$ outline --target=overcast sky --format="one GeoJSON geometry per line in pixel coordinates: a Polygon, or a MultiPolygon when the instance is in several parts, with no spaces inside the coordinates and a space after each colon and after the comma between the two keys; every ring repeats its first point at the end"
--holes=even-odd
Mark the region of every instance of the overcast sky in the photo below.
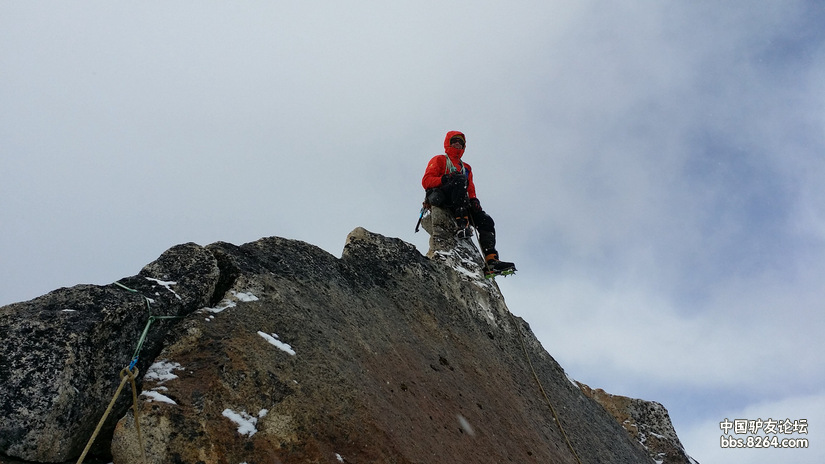
{"type": "Polygon", "coordinates": [[[825,3],[814,1],[415,1],[403,2],[39,2],[2,2],[0,17],[0,304],[28,300],[62,286],[104,284],[132,275],[176,243],[225,241],[240,244],[271,235],[308,241],[339,257],[347,234],[357,226],[410,242],[426,253],[426,233],[412,234],[423,194],[419,181],[429,158],[442,152],[445,132],[459,129],[467,134],[466,161],[473,165],[479,199],[496,221],[501,259],[517,262],[519,275],[499,281],[511,311],[527,320],[544,345],[573,378],[612,393],[658,401],[666,405],[688,453],[703,463],[825,462],[825,372],[821,339],[825,329],[825,3]],[[808,419],[810,450],[721,450],[719,423],[725,419],[808,419]]]}

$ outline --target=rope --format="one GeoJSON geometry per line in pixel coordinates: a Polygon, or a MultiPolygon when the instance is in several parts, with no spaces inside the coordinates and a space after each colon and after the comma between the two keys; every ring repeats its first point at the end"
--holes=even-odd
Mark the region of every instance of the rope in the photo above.
{"type": "MultiPolygon", "coordinates": [[[[138,342],[131,361],[129,365],[120,371],[121,382],[101,419],[76,464],[81,464],[101,429],[106,419],[110,413],[127,380],[131,381],[135,426],[137,433],[142,456],[144,464],[146,463],[145,446],[144,446],[140,424],[137,389],[135,380],[139,371],[136,365],[138,361],[140,352],[148,334],[150,327],[156,320],[167,319],[179,319],[184,316],[158,316],[150,315],[138,342]]],[[[128,287],[117,281],[113,284],[130,292],[138,294],[143,298],[146,303],[147,309],[151,315],[151,308],[150,299],[136,290],[128,287]]]]}
{"type": "Polygon", "coordinates": [[[556,411],[543,386],[530,359],[529,354],[524,341],[524,336],[518,323],[513,314],[508,311],[509,314],[513,323],[517,329],[521,346],[534,378],[548,406],[552,413],[561,433],[565,440],[567,445],[578,464],[582,464],[564,429],[556,411]]]}
{"type": "Polygon", "coordinates": [[[157,320],[168,319],[179,319],[184,316],[150,316],[140,338],[129,367],[134,367],[138,361],[139,353],[144,343],[149,331],[150,326],[157,320]]]}
{"type": "Polygon", "coordinates": [[[139,371],[136,367],[132,368],[123,368],[120,373],[121,381],[104,414],[97,425],[84,450],[78,459],[77,464],[82,463],[95,440],[112,409],[123,388],[128,380],[131,384],[136,427],[142,454],[143,462],[146,463],[146,459],[141,432],[139,425],[137,394],[135,379],[139,371]]]}
{"type": "Polygon", "coordinates": [[[456,168],[449,156],[445,153],[444,155],[446,159],[445,168],[445,174],[450,174],[458,172],[467,175],[465,172],[465,167],[459,159],[459,163],[461,166],[460,170],[456,168]]]}
{"type": "Polygon", "coordinates": [[[130,376],[132,390],[133,406],[135,426],[138,438],[138,442],[140,447],[143,463],[146,464],[147,460],[146,461],[145,445],[143,440],[142,433],[140,426],[140,420],[137,390],[135,382],[135,376],[130,376]]]}
{"type": "MultiPolygon", "coordinates": [[[[135,366],[138,360],[140,350],[141,350],[147,336],[150,327],[156,320],[167,319],[179,319],[184,317],[182,316],[164,316],[162,315],[158,316],[150,315],[146,325],[139,340],[129,366],[130,369],[135,366]]],[[[139,294],[146,301],[147,309],[151,315],[150,299],[136,290],[130,288],[116,281],[114,284],[128,291],[139,294]]]]}
{"type": "MultiPolygon", "coordinates": [[[[520,343],[526,359],[536,383],[549,408],[553,415],[554,419],[558,426],[561,433],[564,438],[567,445],[578,464],[582,464],[564,429],[556,411],[539,378],[536,372],[529,355],[520,326],[512,313],[508,311],[512,322],[517,328],[520,343]]],[[[494,279],[491,281],[501,295],[501,291],[494,279]]],[[[489,267],[482,256],[485,266],[489,271],[489,267]]],[[[474,222],[471,215],[470,219],[475,229],[474,222]]]]}

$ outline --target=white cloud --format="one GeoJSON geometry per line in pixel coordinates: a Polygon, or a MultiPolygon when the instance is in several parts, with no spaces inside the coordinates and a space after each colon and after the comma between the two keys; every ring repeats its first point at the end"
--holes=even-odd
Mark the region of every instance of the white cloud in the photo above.
{"type": "Polygon", "coordinates": [[[800,388],[811,389],[823,381],[823,371],[816,368],[820,342],[817,334],[823,330],[822,319],[809,312],[819,306],[814,285],[803,282],[810,289],[807,294],[793,294],[794,287],[766,284],[762,287],[744,286],[711,293],[711,298],[703,302],[679,301],[650,287],[655,281],[622,280],[620,274],[613,280],[590,279],[585,276],[525,276],[518,277],[519,281],[502,283],[511,310],[531,321],[547,321],[533,328],[549,351],[572,371],[594,375],[595,379],[578,378],[586,382],[619,376],[623,383],[640,385],[652,382],[668,388],[684,387],[746,389],[748,394],[775,395],[785,391],[785,385],[777,379],[796,378],[800,388]]]}

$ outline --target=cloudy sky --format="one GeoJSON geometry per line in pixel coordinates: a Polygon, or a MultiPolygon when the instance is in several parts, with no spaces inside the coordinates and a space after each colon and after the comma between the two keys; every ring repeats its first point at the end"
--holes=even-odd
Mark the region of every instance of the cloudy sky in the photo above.
{"type": "Polygon", "coordinates": [[[703,463],[824,462],[825,372],[821,358],[825,303],[825,5],[815,1],[413,1],[405,2],[110,2],[2,2],[0,17],[0,305],[30,299],[59,287],[85,283],[105,284],[133,274],[175,243],[226,241],[239,244],[272,235],[308,241],[339,257],[347,234],[357,226],[411,242],[426,252],[427,235],[413,233],[422,195],[420,179],[429,158],[441,152],[446,130],[465,131],[480,200],[497,222],[501,258],[517,262],[519,276],[499,280],[511,311],[525,318],[546,347],[573,378],[613,393],[659,401],[667,407],[688,453],[703,463]],[[810,450],[721,450],[719,423],[725,419],[808,419],[810,450]]]}

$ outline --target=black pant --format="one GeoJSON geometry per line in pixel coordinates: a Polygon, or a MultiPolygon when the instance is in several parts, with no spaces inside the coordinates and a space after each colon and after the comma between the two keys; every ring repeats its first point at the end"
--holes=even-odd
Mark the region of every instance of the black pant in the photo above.
{"type": "Polygon", "coordinates": [[[495,224],[493,218],[482,210],[472,208],[465,189],[458,187],[447,186],[427,190],[426,197],[426,201],[433,206],[447,208],[451,210],[456,218],[468,216],[472,219],[472,223],[479,233],[479,243],[485,256],[492,254],[498,255],[495,247],[496,243],[495,232],[495,224]]]}

